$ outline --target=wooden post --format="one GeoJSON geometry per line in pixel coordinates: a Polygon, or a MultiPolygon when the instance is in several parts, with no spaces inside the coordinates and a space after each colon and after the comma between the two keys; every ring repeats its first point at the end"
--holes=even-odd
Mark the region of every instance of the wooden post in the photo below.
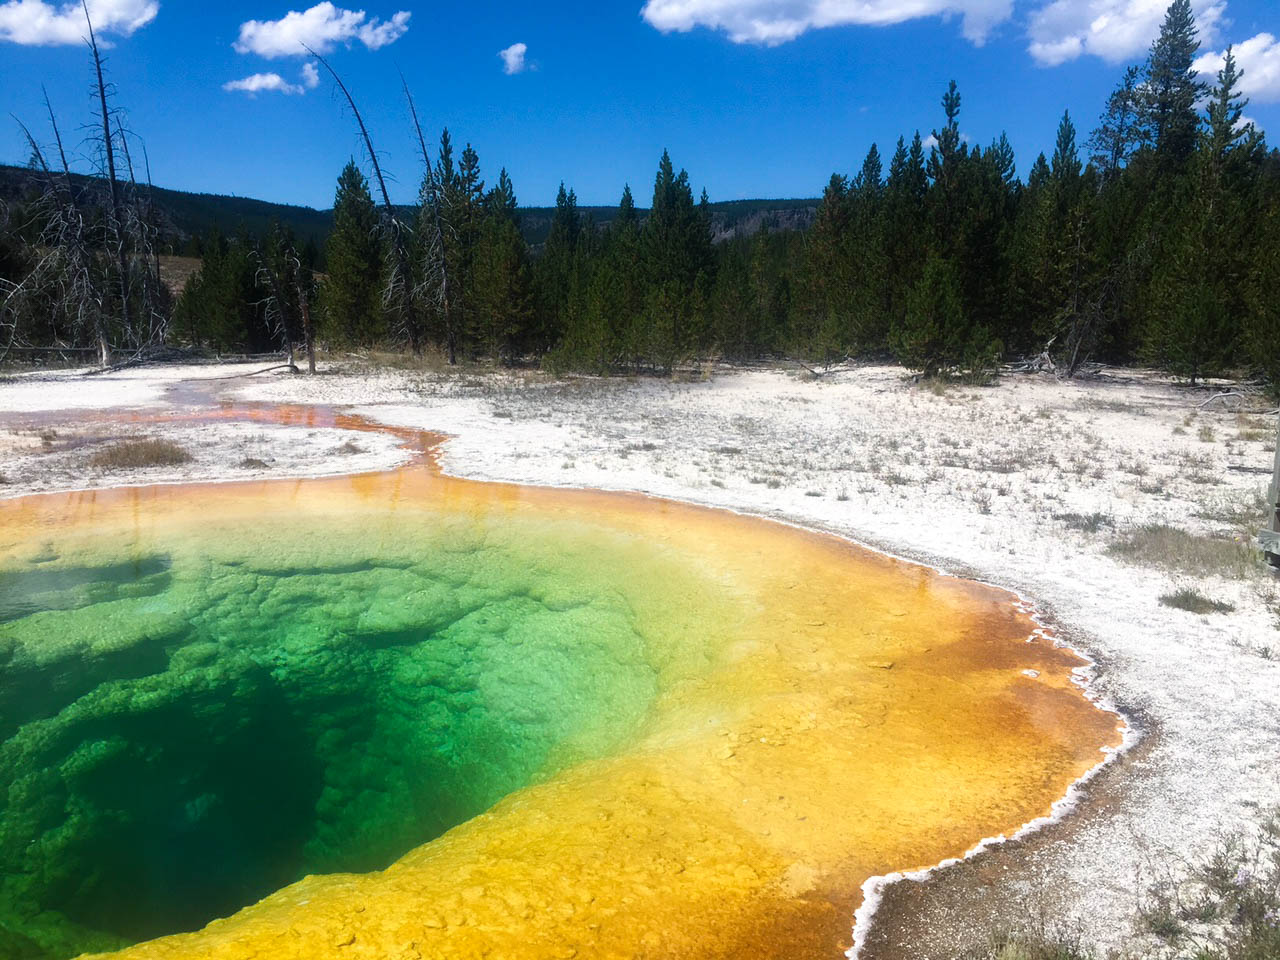
{"type": "Polygon", "coordinates": [[[1280,569],[1280,427],[1278,429],[1274,471],[1267,498],[1268,506],[1268,526],[1259,532],[1259,542],[1269,563],[1280,569]]]}

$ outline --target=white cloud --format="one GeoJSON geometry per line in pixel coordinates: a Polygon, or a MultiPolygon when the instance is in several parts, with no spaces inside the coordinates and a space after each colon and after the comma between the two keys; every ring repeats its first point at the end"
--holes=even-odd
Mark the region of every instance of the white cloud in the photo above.
{"type": "MultiPolygon", "coordinates": [[[[62,45],[79,44],[88,36],[84,14],[80,2],[66,2],[56,6],[43,0],[10,0],[0,4],[0,40],[25,45],[62,45]]],[[[88,0],[88,9],[94,25],[95,34],[128,36],[154,19],[159,11],[159,3],[154,0],[88,0]]]]}
{"type": "Polygon", "coordinates": [[[299,83],[295,84],[287,81],[277,73],[259,73],[223,84],[223,89],[230,92],[244,92],[252,97],[261,92],[278,92],[287,95],[301,95],[319,85],[320,79],[319,73],[314,63],[307,62],[301,67],[299,83]]]}
{"type": "Polygon", "coordinates": [[[927,150],[935,148],[940,144],[937,137],[932,134],[930,134],[922,140],[922,147],[927,150]]]}
{"type": "MultiPolygon", "coordinates": [[[[1168,6],[1168,0],[1054,0],[1031,14],[1028,24],[1029,52],[1043,66],[1055,66],[1087,54],[1115,64],[1145,54],[1158,34],[1168,6]]],[[[1212,39],[1225,14],[1226,0],[1191,0],[1202,40],[1212,39]]]]}
{"type": "Polygon", "coordinates": [[[752,43],[773,46],[793,40],[807,30],[852,25],[885,26],[923,17],[960,15],[963,19],[962,32],[967,39],[981,46],[994,27],[1012,16],[1013,0],[647,0],[641,14],[648,23],[662,32],[688,31],[698,26],[724,31],[734,43],[752,43]]]}
{"type": "Polygon", "coordinates": [[[505,74],[512,75],[523,72],[526,68],[527,44],[520,42],[512,45],[500,51],[498,55],[503,61],[505,74]]]}
{"type": "Polygon", "coordinates": [[[407,31],[410,12],[400,11],[387,21],[369,18],[364,10],[354,11],[341,8],[326,0],[300,12],[291,10],[283,18],[273,21],[248,21],[242,24],[234,48],[238,53],[251,53],[270,58],[306,55],[304,44],[319,53],[328,53],[337,43],[348,44],[357,39],[372,51],[395,42],[407,31]]]}
{"type": "Polygon", "coordinates": [[[288,95],[299,95],[305,92],[302,86],[290,83],[282,78],[278,73],[259,73],[223,84],[223,90],[230,92],[244,92],[252,96],[262,92],[278,92],[288,95]]]}
{"type": "MultiPolygon", "coordinates": [[[[1260,33],[1255,36],[1233,47],[1232,52],[1243,75],[1240,84],[1240,92],[1255,102],[1280,102],[1280,41],[1271,33],[1260,33]]],[[[1208,52],[1197,59],[1193,66],[1208,82],[1213,82],[1225,59],[1225,52],[1208,52]]]]}

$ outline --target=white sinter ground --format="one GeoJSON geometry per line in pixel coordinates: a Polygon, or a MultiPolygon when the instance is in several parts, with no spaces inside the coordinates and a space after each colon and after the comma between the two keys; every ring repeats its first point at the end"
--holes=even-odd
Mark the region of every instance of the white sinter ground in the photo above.
{"type": "MultiPolygon", "coordinates": [[[[1280,582],[1244,557],[1274,458],[1275,419],[1224,410],[1222,400],[1197,408],[1209,396],[1133,372],[1083,384],[1040,375],[1006,377],[998,386],[934,389],[910,382],[900,367],[844,367],[818,379],[786,371],[719,372],[709,381],[552,379],[495,374],[330,369],[315,378],[283,374],[217,381],[222,399],[337,404],[381,422],[447,432],[444,469],[469,478],[639,491],[758,514],[835,532],[910,558],[1015,590],[1036,604],[1059,635],[1100,662],[1095,692],[1135,713],[1149,744],[1118,768],[1124,802],[1099,811],[1085,802],[1069,839],[1025,858],[997,888],[1004,900],[1051,891],[1054,915],[1079,921],[1088,941],[1101,948],[1134,947],[1133,910],[1152,863],[1205,858],[1227,832],[1251,829],[1280,798],[1280,582]],[[1150,524],[1167,524],[1192,536],[1160,541],[1166,550],[1126,559],[1107,551],[1150,524]],[[1188,587],[1235,609],[1201,616],[1161,604],[1159,597],[1188,587]]],[[[144,368],[85,380],[70,374],[0,382],[0,496],[111,483],[347,472],[398,463],[405,454],[377,435],[233,424],[131,428],[191,445],[196,461],[175,471],[93,477],[71,451],[47,451],[36,434],[3,431],[38,410],[196,402],[185,385],[169,398],[164,388],[183,378],[224,377],[253,367],[144,368]],[[267,462],[265,469],[238,466],[249,457],[267,462]],[[364,452],[335,454],[350,439],[364,452]]],[[[965,918],[979,932],[990,918],[965,918]]]]}

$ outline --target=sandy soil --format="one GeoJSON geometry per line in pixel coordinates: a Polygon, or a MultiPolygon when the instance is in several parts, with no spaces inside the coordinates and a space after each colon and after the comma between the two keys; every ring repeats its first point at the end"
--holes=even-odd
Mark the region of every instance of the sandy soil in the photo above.
{"type": "MultiPolygon", "coordinates": [[[[641,491],[755,513],[838,533],[892,552],[1016,590],[1036,604],[1057,634],[1098,661],[1094,691],[1126,709],[1144,740],[1086,788],[1077,811],[1060,823],[915,883],[891,887],[867,937],[864,956],[952,957],[984,939],[992,923],[1017,923],[1038,912],[1079,925],[1096,947],[1145,949],[1132,928],[1133,909],[1146,882],[1172,865],[1206,856],[1225,833],[1249,829],[1280,794],[1280,583],[1246,556],[1273,458],[1276,419],[1199,404],[1209,397],[1137,372],[1086,383],[1017,375],[990,389],[912,385],[898,367],[843,368],[817,380],[783,371],[723,372],[704,382],[572,380],[427,372],[332,370],[313,378],[276,374],[208,383],[223,399],[338,404],[382,422],[449,432],[444,468],[466,477],[641,491]],[[1230,612],[1198,615],[1161,604],[1160,597],[1184,587],[1233,607],[1230,612]],[[1141,535],[1150,523],[1177,528],[1158,537],[1141,535]]],[[[109,483],[243,478],[246,457],[269,462],[272,476],[345,471],[395,463],[402,453],[365,433],[353,439],[363,453],[339,455],[343,431],[219,424],[199,427],[147,426],[144,431],[191,444],[197,459],[178,473],[96,476],[85,465],[102,428],[77,425],[76,408],[185,406],[197,401],[186,379],[224,377],[239,370],[203,367],[131,370],[86,381],[71,374],[0,382],[0,496],[109,483]],[[57,444],[85,429],[93,442],[57,444]]]]}

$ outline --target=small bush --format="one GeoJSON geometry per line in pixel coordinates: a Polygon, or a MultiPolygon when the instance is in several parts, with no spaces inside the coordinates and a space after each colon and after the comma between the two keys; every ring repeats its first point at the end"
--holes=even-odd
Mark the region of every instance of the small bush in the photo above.
{"type": "Polygon", "coordinates": [[[351,441],[347,441],[338,447],[335,452],[344,455],[351,455],[363,453],[363,449],[351,441]]]}
{"type": "Polygon", "coordinates": [[[1161,604],[1166,606],[1196,614],[1223,613],[1230,613],[1236,608],[1231,604],[1210,599],[1193,588],[1182,588],[1172,593],[1162,595],[1159,599],[1161,604]]]}
{"type": "Polygon", "coordinates": [[[142,439],[119,442],[93,455],[90,460],[91,466],[106,470],[122,470],[181,465],[192,461],[192,455],[180,446],[169,441],[158,439],[142,439]]]}
{"type": "Polygon", "coordinates": [[[266,462],[258,458],[250,457],[246,457],[239,463],[240,467],[247,469],[264,469],[268,466],[266,462]]]}

